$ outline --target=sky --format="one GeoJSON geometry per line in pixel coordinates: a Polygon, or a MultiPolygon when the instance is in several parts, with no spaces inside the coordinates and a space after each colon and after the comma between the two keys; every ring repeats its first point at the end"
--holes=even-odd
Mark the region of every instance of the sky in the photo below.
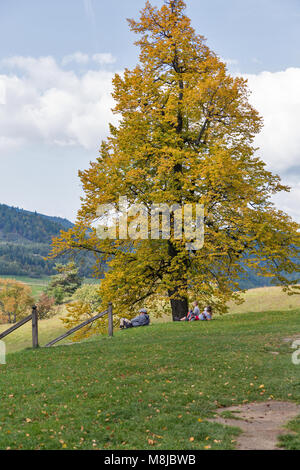
{"type": "MultiPolygon", "coordinates": [[[[113,105],[111,81],[115,72],[122,72],[125,67],[132,68],[137,64],[139,50],[134,44],[136,37],[128,28],[126,18],[137,18],[145,0],[53,0],[44,3],[39,0],[0,0],[0,202],[45,214],[66,217],[74,222],[83,195],[77,169],[86,169],[97,157],[100,143],[108,134],[109,122],[117,124],[117,117],[110,112],[113,105]]],[[[264,128],[256,141],[260,157],[267,163],[267,168],[280,175],[284,183],[291,186],[291,193],[276,195],[276,205],[300,222],[300,16],[300,0],[186,0],[188,14],[196,31],[207,38],[207,44],[226,62],[231,73],[247,77],[251,93],[250,101],[264,118],[264,128]]],[[[152,5],[162,6],[163,0],[151,0],[152,5]]]]}

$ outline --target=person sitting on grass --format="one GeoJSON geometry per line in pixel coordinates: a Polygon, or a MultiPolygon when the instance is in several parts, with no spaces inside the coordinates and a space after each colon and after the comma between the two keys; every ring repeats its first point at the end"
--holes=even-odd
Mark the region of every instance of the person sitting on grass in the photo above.
{"type": "Polygon", "coordinates": [[[127,318],[122,318],[120,321],[120,329],[125,329],[135,327],[145,326],[149,325],[150,321],[150,319],[146,308],[142,308],[139,313],[141,313],[139,315],[131,320],[125,319],[127,318]]]}
{"type": "Polygon", "coordinates": [[[203,312],[202,314],[198,316],[197,320],[208,321],[212,320],[212,307],[210,306],[206,306],[208,307],[205,307],[203,312]]]}
{"type": "Polygon", "coordinates": [[[193,308],[192,310],[188,312],[187,316],[180,319],[180,321],[193,321],[197,320],[200,314],[200,310],[198,306],[198,302],[196,301],[194,301],[193,304],[193,308]]]}

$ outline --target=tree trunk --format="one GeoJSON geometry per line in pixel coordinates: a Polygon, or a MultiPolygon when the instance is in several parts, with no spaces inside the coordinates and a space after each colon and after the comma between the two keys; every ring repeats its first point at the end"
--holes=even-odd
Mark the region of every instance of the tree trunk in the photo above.
{"type": "MultiPolygon", "coordinates": [[[[188,312],[188,301],[187,297],[183,297],[176,294],[180,288],[176,287],[173,289],[169,289],[168,294],[170,299],[172,314],[173,321],[178,321],[182,318],[186,316],[188,312]]],[[[183,117],[181,107],[181,103],[183,99],[183,93],[184,85],[183,80],[179,80],[179,86],[178,107],[177,122],[176,133],[179,134],[182,132],[183,126],[183,117]]],[[[180,178],[176,178],[176,175],[182,173],[182,166],[179,162],[174,166],[173,171],[175,175],[175,186],[178,191],[182,189],[181,185],[180,178]]],[[[177,256],[177,251],[173,244],[169,240],[168,247],[168,253],[172,258],[177,256]]],[[[177,51],[174,60],[174,67],[177,73],[180,73],[180,70],[178,66],[177,51]]],[[[171,234],[174,230],[174,220],[171,216],[171,234]]],[[[185,279],[180,279],[180,284],[186,284],[185,279]]],[[[174,6],[172,3],[172,10],[174,6]]]]}
{"type": "Polygon", "coordinates": [[[175,293],[176,293],[177,289],[172,289],[174,290],[168,290],[168,294],[170,298],[171,308],[172,310],[172,317],[173,321],[178,321],[182,318],[186,316],[188,312],[188,300],[185,296],[183,299],[182,297],[175,298],[171,298],[175,293]]]}
{"type": "MultiPolygon", "coordinates": [[[[180,286],[186,288],[183,290],[187,291],[187,282],[183,275],[182,277],[178,278],[174,278],[174,283],[175,287],[168,290],[168,294],[170,299],[172,314],[173,321],[177,321],[186,316],[188,312],[188,300],[186,296],[180,295],[178,293],[180,286]]],[[[176,247],[172,244],[171,240],[168,240],[168,255],[172,258],[176,257],[178,253],[176,247]]]]}

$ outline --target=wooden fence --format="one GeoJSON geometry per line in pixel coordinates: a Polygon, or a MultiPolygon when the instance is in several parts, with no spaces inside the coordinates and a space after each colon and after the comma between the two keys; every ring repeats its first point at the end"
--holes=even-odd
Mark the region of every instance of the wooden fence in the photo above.
{"type": "MultiPolygon", "coordinates": [[[[45,347],[50,347],[65,338],[87,325],[104,316],[108,314],[108,334],[111,338],[113,335],[113,312],[112,305],[110,302],[108,309],[92,317],[73,328],[68,331],[62,335],[49,342],[45,347]]],[[[32,347],[35,348],[39,347],[38,338],[38,316],[37,307],[33,305],[31,314],[14,325],[2,333],[0,333],[0,340],[13,332],[28,322],[32,320],[32,347]]]]}
{"type": "Polygon", "coordinates": [[[106,315],[107,313],[108,317],[108,335],[112,337],[113,335],[113,318],[112,305],[110,302],[108,309],[90,318],[73,328],[68,331],[62,335],[53,340],[46,345],[46,347],[49,347],[69,336],[80,329],[98,319],[106,315]]]}
{"type": "Polygon", "coordinates": [[[23,319],[18,322],[8,329],[2,333],[0,335],[0,340],[7,336],[25,324],[30,321],[32,321],[32,345],[33,349],[38,347],[38,316],[37,307],[33,305],[32,309],[32,313],[30,315],[23,319]]]}

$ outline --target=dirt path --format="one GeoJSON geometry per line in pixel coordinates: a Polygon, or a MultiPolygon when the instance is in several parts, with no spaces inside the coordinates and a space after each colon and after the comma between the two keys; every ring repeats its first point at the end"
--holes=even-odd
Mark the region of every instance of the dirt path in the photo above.
{"type": "Polygon", "coordinates": [[[216,411],[218,414],[226,412],[232,412],[237,419],[228,419],[220,416],[210,420],[212,422],[217,422],[221,424],[240,428],[243,432],[237,439],[237,450],[278,450],[278,437],[283,434],[290,433],[287,429],[284,429],[284,425],[300,414],[300,405],[290,402],[268,401],[270,402],[256,403],[229,407],[216,411]]]}

